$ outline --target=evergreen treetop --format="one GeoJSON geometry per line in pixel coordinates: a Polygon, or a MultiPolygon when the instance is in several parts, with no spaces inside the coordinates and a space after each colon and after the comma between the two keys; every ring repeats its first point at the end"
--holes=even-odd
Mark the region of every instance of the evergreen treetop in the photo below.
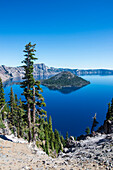
{"type": "MultiPolygon", "coordinates": [[[[5,103],[4,90],[2,80],[0,77],[0,109],[2,109],[4,107],[5,103]]],[[[2,117],[3,121],[4,119],[4,115],[5,117],[4,112],[4,110],[1,111],[2,117]]]]}

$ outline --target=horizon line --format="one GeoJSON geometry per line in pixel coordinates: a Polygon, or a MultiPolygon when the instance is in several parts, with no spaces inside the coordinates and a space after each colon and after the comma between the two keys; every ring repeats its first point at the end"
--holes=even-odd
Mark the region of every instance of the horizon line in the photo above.
{"type": "MultiPolygon", "coordinates": [[[[65,67],[61,66],[63,67],[50,66],[49,66],[44,63],[34,63],[34,65],[37,64],[43,64],[48,67],[50,68],[54,68],[58,69],[56,68],[60,69],[61,68],[66,69],[70,69],[83,70],[98,70],[96,69],[101,70],[101,69],[104,70],[113,70],[113,68],[87,68],[89,67],[83,68],[77,68],[69,67],[65,67]]],[[[21,65],[19,66],[8,66],[3,64],[1,65],[0,66],[13,67],[21,67],[21,65]]]]}

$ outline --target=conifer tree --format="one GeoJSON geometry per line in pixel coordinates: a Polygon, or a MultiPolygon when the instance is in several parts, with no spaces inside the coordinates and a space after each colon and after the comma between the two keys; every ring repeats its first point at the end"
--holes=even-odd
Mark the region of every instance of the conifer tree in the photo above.
{"type": "Polygon", "coordinates": [[[69,136],[67,131],[66,134],[65,142],[67,145],[68,137],[69,139],[68,135],[69,136]]]}
{"type": "Polygon", "coordinates": [[[9,99],[10,112],[9,114],[10,124],[11,127],[14,126],[14,109],[15,105],[14,107],[15,104],[14,95],[12,87],[11,87],[9,95],[10,101],[9,99]]]}
{"type": "Polygon", "coordinates": [[[77,139],[76,135],[74,138],[75,142],[77,139]]]}
{"type": "Polygon", "coordinates": [[[27,101],[25,106],[28,120],[28,124],[29,134],[28,133],[29,138],[28,141],[30,142],[32,138],[31,132],[31,128],[33,132],[33,139],[35,142],[35,131],[36,115],[36,111],[38,116],[45,116],[46,113],[47,112],[42,109],[42,106],[45,106],[44,98],[40,92],[42,92],[42,90],[40,86],[40,81],[35,81],[34,77],[33,76],[33,64],[36,59],[38,58],[34,57],[36,51],[35,49],[35,45],[37,44],[32,45],[30,43],[26,45],[25,48],[24,53],[25,51],[25,60],[22,62],[26,65],[23,65],[23,66],[25,73],[23,78],[24,80],[21,84],[21,86],[24,90],[23,94],[25,97],[27,101]],[[31,111],[33,116],[32,118],[31,116],[31,111]]]}
{"type": "Polygon", "coordinates": [[[49,155],[49,143],[48,134],[48,130],[46,128],[45,135],[45,141],[46,139],[45,145],[45,149],[47,154],[49,155]]]}
{"type": "Polygon", "coordinates": [[[18,98],[16,93],[15,95],[15,104],[17,107],[18,103],[18,98]]]}
{"type": "Polygon", "coordinates": [[[113,120],[113,99],[112,97],[111,106],[111,110],[109,110],[109,119],[112,120],[113,120]]]}
{"type": "Polygon", "coordinates": [[[112,97],[111,104],[111,111],[113,114],[113,99],[112,97]]]}
{"type": "Polygon", "coordinates": [[[91,134],[93,132],[95,127],[97,126],[98,122],[96,119],[96,113],[95,116],[93,118],[93,122],[91,130],[91,134]]]}
{"type": "Polygon", "coordinates": [[[49,120],[49,131],[53,132],[51,131],[53,131],[52,128],[52,119],[50,115],[49,120]]]}
{"type": "MultiPolygon", "coordinates": [[[[50,115],[49,119],[48,128],[49,140],[52,145],[51,141],[52,139],[52,134],[53,136],[52,131],[53,133],[52,126],[52,119],[50,115]]],[[[52,147],[52,146],[51,145],[51,147],[52,147]]]]}
{"type": "Polygon", "coordinates": [[[14,96],[14,100],[13,113],[13,118],[14,126],[17,127],[17,123],[18,121],[17,122],[18,118],[18,98],[16,93],[14,96]]]}
{"type": "Polygon", "coordinates": [[[22,138],[23,137],[23,133],[25,128],[27,124],[25,116],[25,112],[23,108],[23,104],[21,100],[21,97],[19,100],[18,112],[19,126],[19,134],[22,138]]]}
{"type": "Polygon", "coordinates": [[[42,119],[46,117],[47,116],[46,111],[42,108],[46,106],[45,101],[44,103],[44,99],[41,93],[39,92],[43,92],[42,88],[40,86],[40,81],[37,80],[33,85],[33,101],[32,99],[33,103],[33,141],[37,140],[36,139],[35,134],[35,126],[36,118],[39,118],[37,117],[36,116],[36,112],[37,114],[37,115],[41,117],[42,119]]]}
{"type": "MultiPolygon", "coordinates": [[[[2,109],[5,104],[4,91],[3,84],[2,83],[2,79],[0,77],[0,109],[2,109]]],[[[4,112],[4,108],[1,112],[2,116],[2,120],[4,120],[4,115],[5,117],[4,112]]]]}
{"type": "Polygon", "coordinates": [[[21,136],[22,137],[23,136],[23,132],[25,125],[26,122],[25,121],[24,117],[25,111],[24,113],[23,105],[21,99],[21,97],[19,101],[16,94],[15,96],[15,108],[14,106],[15,114],[14,115],[15,125],[17,129],[17,136],[20,137],[21,136]]]}
{"type": "Polygon", "coordinates": [[[108,111],[106,117],[107,121],[108,120],[110,119],[112,114],[111,109],[111,104],[109,102],[108,107],[108,111]]]}
{"type": "Polygon", "coordinates": [[[45,139],[44,126],[44,120],[43,118],[40,122],[40,127],[39,136],[40,140],[44,140],[45,139]]]}
{"type": "Polygon", "coordinates": [[[64,137],[62,135],[60,138],[61,140],[62,145],[63,143],[63,147],[65,147],[66,143],[64,137]]]}
{"type": "Polygon", "coordinates": [[[54,144],[55,140],[54,133],[52,130],[51,137],[51,142],[50,140],[51,144],[51,148],[53,152],[54,149],[54,144]]]}
{"type": "Polygon", "coordinates": [[[33,61],[37,59],[37,58],[34,57],[35,54],[33,53],[37,50],[35,50],[35,45],[37,44],[31,45],[31,43],[30,43],[26,45],[25,48],[24,53],[25,51],[25,58],[22,63],[26,64],[22,66],[24,69],[25,73],[23,78],[24,80],[21,84],[21,86],[24,90],[23,94],[25,97],[27,101],[26,106],[27,115],[28,121],[28,130],[29,128],[28,137],[28,141],[31,142],[31,137],[32,139],[31,132],[31,105],[32,101],[31,99],[33,95],[32,93],[32,89],[35,82],[34,78],[33,77],[33,61]]]}
{"type": "Polygon", "coordinates": [[[68,133],[67,131],[66,134],[66,142],[69,137],[67,136],[69,136],[68,133]]]}
{"type": "Polygon", "coordinates": [[[60,138],[59,132],[55,129],[54,136],[55,134],[55,148],[57,154],[60,150],[63,150],[62,145],[60,138]]]}
{"type": "Polygon", "coordinates": [[[90,134],[90,128],[88,126],[85,131],[87,135],[90,134]]]}

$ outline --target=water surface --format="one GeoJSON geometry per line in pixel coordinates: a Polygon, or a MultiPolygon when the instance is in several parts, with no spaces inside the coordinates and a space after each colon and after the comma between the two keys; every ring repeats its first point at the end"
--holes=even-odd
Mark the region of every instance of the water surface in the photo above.
{"type": "MultiPolygon", "coordinates": [[[[59,132],[65,136],[65,135],[68,130],[69,134],[69,135],[78,136],[85,133],[85,130],[88,125],[91,129],[92,122],[92,118],[97,112],[97,120],[99,121],[99,125],[103,124],[103,123],[105,119],[108,106],[107,107],[108,104],[111,100],[113,96],[113,76],[81,76],[85,79],[91,82],[91,84],[72,92],[67,94],[62,93],[59,91],[49,90],[46,86],[42,86],[43,90],[43,94],[47,106],[46,106],[45,110],[47,110],[47,114],[52,116],[53,123],[53,127],[55,130],[55,128],[59,130],[59,132]]],[[[6,100],[10,100],[8,95],[10,91],[10,88],[12,85],[14,92],[19,96],[17,97],[21,97],[22,90],[19,85],[15,85],[15,84],[11,85],[11,83],[7,83],[7,85],[5,85],[5,94],[6,100]]]]}

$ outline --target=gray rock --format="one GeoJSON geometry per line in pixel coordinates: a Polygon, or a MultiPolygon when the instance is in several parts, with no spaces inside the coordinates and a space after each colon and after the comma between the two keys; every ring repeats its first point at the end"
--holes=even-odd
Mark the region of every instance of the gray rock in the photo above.
{"type": "Polygon", "coordinates": [[[15,126],[13,126],[13,132],[15,137],[17,137],[17,130],[15,126]]]}
{"type": "Polygon", "coordinates": [[[77,143],[74,139],[73,141],[73,138],[68,138],[67,140],[66,147],[69,148],[75,147],[77,143]]]}
{"type": "Polygon", "coordinates": [[[69,149],[68,148],[64,148],[63,151],[64,153],[68,153],[69,151],[69,149]]]}
{"type": "Polygon", "coordinates": [[[3,129],[0,128],[0,135],[3,135],[3,129]]]}
{"type": "Polygon", "coordinates": [[[9,132],[7,128],[4,128],[3,131],[4,136],[5,135],[9,135],[9,132]]]}
{"type": "Polygon", "coordinates": [[[73,136],[70,136],[70,140],[74,140],[73,141],[75,140],[73,136]]]}

